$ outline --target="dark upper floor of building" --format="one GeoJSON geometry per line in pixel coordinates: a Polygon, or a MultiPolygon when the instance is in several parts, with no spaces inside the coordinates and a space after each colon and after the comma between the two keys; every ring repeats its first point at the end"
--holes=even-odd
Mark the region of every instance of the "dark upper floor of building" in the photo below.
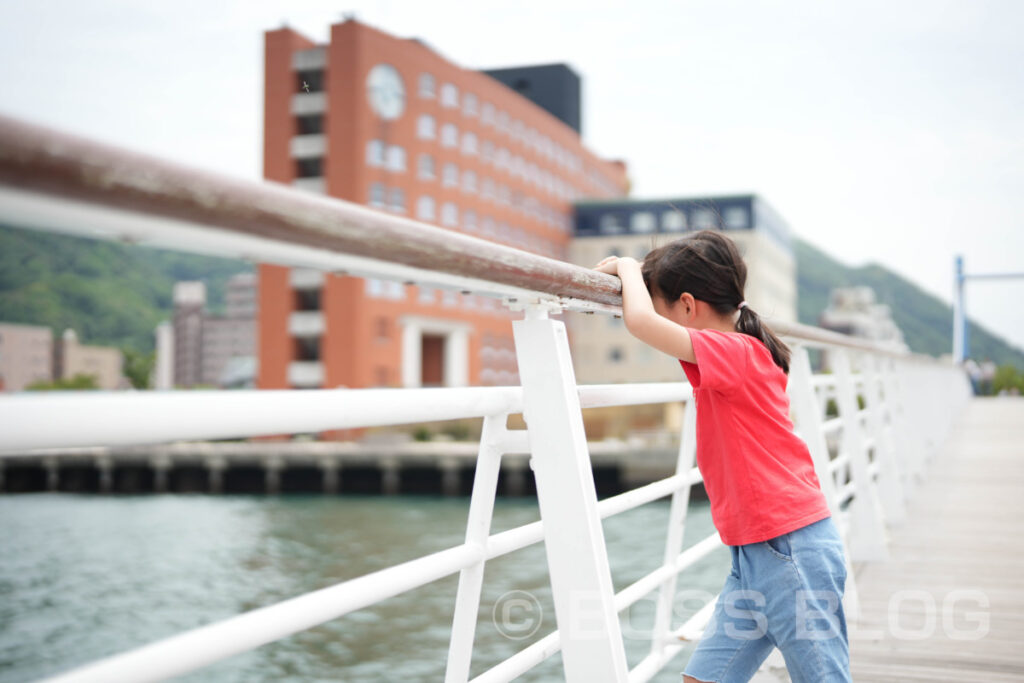
{"type": "Polygon", "coordinates": [[[786,250],[791,251],[789,226],[769,204],[755,194],[744,195],[635,200],[595,201],[575,203],[574,237],[594,237],[633,234],[638,235],[685,233],[691,231],[710,229],[727,231],[748,230],[762,232],[786,250]]]}

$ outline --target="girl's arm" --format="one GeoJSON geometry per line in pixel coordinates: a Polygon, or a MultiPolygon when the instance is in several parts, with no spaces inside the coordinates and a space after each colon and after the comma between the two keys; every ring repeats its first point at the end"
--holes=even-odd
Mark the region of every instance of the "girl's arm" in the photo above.
{"type": "Polygon", "coordinates": [[[696,362],[690,335],[687,328],[657,313],[650,295],[643,280],[640,263],[631,257],[612,257],[603,260],[594,268],[598,271],[618,276],[622,283],[623,317],[628,331],[634,336],[650,346],[678,359],[693,363],[696,362]]]}

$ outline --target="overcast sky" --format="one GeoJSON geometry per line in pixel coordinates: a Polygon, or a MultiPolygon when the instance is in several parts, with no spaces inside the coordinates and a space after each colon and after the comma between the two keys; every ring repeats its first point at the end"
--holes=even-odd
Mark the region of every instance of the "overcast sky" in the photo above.
{"type": "MultiPolygon", "coordinates": [[[[947,301],[952,298],[954,254],[963,253],[969,273],[1024,272],[1024,5],[1019,1],[947,0],[830,2],[826,0],[664,1],[390,1],[363,2],[215,0],[144,3],[133,0],[38,0],[4,3],[0,12],[0,112],[237,176],[260,178],[262,127],[262,32],[285,23],[321,42],[345,11],[394,35],[421,37],[458,65],[481,68],[557,61],[569,63],[583,78],[585,143],[601,155],[627,160],[636,198],[756,191],[775,206],[797,234],[850,265],[879,261],[947,301]]],[[[970,283],[968,313],[1024,349],[1024,280],[970,283]]]]}

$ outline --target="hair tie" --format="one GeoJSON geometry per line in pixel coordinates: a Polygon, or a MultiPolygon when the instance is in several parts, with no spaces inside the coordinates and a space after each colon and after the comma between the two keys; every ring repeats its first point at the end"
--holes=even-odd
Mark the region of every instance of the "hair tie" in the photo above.
{"type": "Polygon", "coordinates": [[[746,301],[742,301],[738,304],[737,308],[738,310],[742,310],[743,308],[748,306],[747,302],[746,301]]]}

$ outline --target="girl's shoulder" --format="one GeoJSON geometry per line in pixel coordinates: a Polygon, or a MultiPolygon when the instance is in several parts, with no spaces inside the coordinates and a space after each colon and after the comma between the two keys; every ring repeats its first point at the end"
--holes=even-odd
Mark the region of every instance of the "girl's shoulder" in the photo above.
{"type": "Polygon", "coordinates": [[[769,349],[760,339],[744,333],[705,329],[692,331],[691,335],[698,366],[711,367],[729,366],[731,370],[741,375],[772,373],[776,370],[784,375],[780,368],[776,365],[769,349]]]}

